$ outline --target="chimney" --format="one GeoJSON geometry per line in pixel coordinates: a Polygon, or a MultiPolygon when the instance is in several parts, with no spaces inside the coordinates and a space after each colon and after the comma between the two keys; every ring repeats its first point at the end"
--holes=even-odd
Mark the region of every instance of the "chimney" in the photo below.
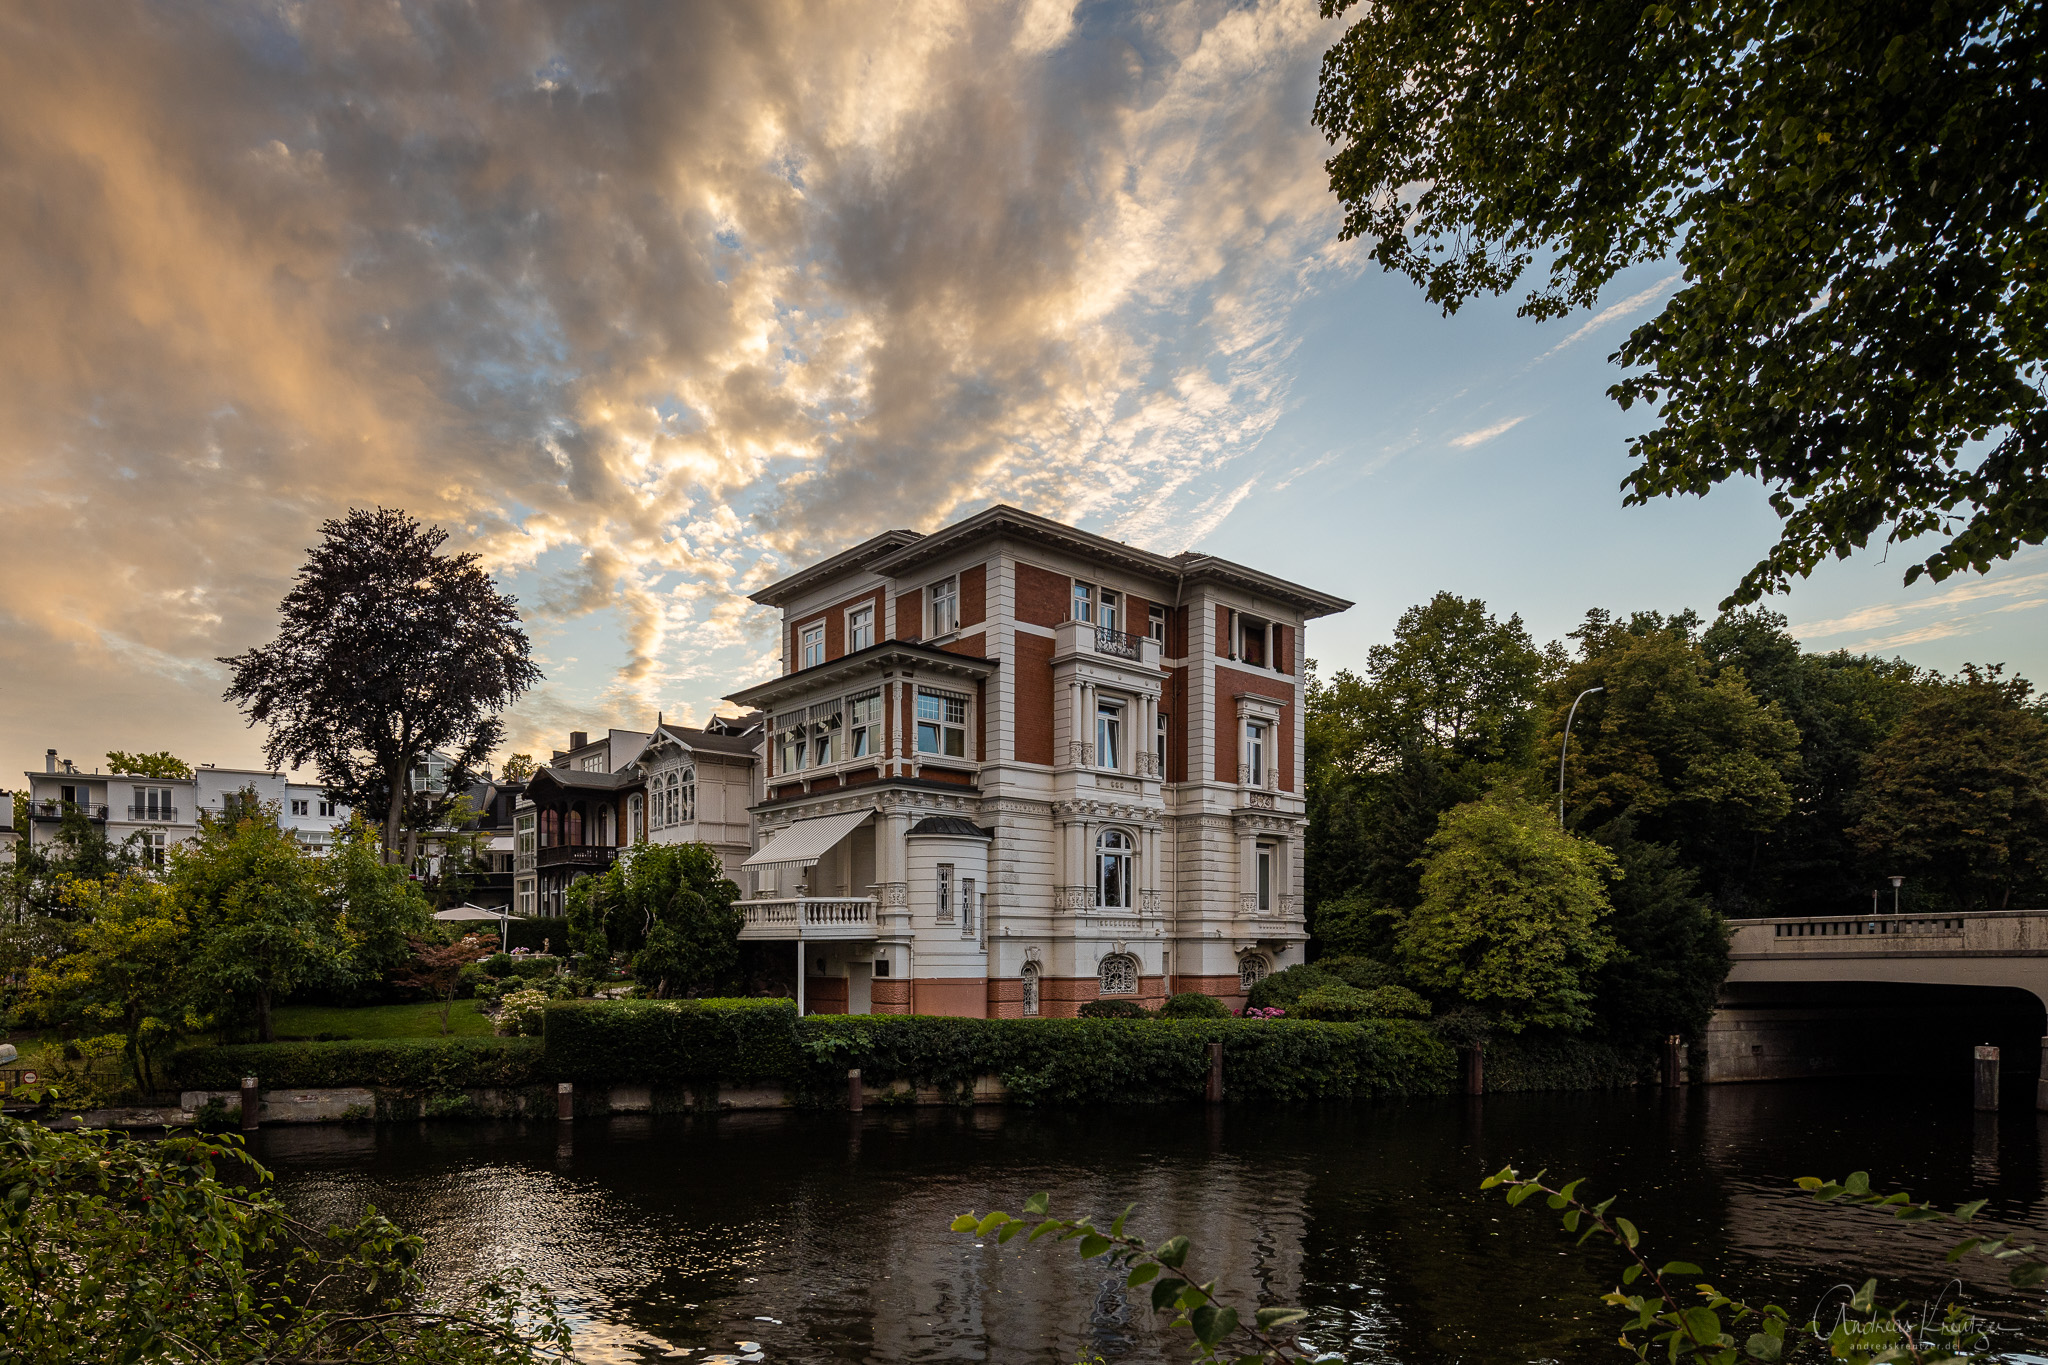
{"type": "Polygon", "coordinates": [[[572,752],[586,746],[588,742],[588,732],[570,732],[569,741],[569,747],[572,752]]]}
{"type": "Polygon", "coordinates": [[[51,748],[46,750],[46,774],[54,774],[57,770],[57,749],[51,748]]]}

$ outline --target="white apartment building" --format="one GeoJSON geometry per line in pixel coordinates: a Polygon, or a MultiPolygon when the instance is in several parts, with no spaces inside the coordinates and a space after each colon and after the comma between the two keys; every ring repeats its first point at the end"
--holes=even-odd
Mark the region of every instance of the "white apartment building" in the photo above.
{"type": "Polygon", "coordinates": [[[277,805],[281,826],[294,832],[301,846],[314,853],[324,853],[332,846],[335,830],[349,820],[349,807],[327,800],[320,786],[292,781],[279,772],[201,765],[191,778],[158,778],[84,771],[49,748],[43,771],[27,771],[31,826],[20,837],[38,848],[55,842],[66,809],[75,807],[115,845],[135,847],[147,861],[161,864],[168,847],[196,839],[201,811],[219,815],[226,800],[253,788],[259,800],[277,805]]]}

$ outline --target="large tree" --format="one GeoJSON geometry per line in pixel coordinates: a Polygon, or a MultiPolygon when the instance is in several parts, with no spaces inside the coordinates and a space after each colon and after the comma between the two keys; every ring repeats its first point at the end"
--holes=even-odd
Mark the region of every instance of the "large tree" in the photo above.
{"type": "Polygon", "coordinates": [[[601,966],[614,953],[632,953],[636,979],[643,992],[654,996],[692,995],[727,984],[738,967],[738,937],[743,917],[735,905],[740,888],[725,876],[719,856],[704,844],[656,845],[641,843],[603,873],[577,881],[569,891],[566,905],[571,941],[592,967],[601,966]]]}
{"type": "Polygon", "coordinates": [[[446,533],[396,510],[379,508],[322,523],[322,536],[280,607],[281,631],[274,643],[222,661],[235,670],[226,696],[269,729],[265,756],[276,767],[313,764],[334,798],[382,816],[387,859],[395,859],[404,820],[431,820],[464,789],[503,736],[499,712],[540,679],[513,599],[499,590],[473,554],[442,554],[446,533]],[[412,791],[410,777],[430,751],[450,756],[445,795],[412,791]]]}
{"type": "Polygon", "coordinates": [[[1532,266],[1548,272],[1523,301],[1523,315],[1548,319],[1591,304],[1625,267],[1676,257],[1685,277],[1658,315],[1632,332],[1613,358],[1630,372],[1611,392],[1626,407],[1643,402],[1661,421],[1633,442],[1627,501],[1706,491],[1738,476],[1763,480],[1782,523],[1778,543],[1739,583],[1731,602],[1748,602],[1881,533],[1894,542],[1933,532],[1945,538],[1905,578],[1983,567],[2048,534],[2048,291],[2040,288],[2048,260],[2048,131],[2039,110],[2048,63],[2048,8],[2021,0],[1668,3],[1378,0],[1322,0],[1325,15],[1357,9],[1358,18],[1325,58],[1314,118],[1338,148],[1327,169],[1346,211],[1343,235],[1370,240],[1374,259],[1413,278],[1447,312],[1477,295],[1514,290],[1532,266]]]}
{"type": "Polygon", "coordinates": [[[2003,677],[2000,670],[1966,666],[1960,680],[1931,692],[1870,755],[1868,779],[1851,807],[1859,819],[1849,834],[1884,873],[1910,877],[1939,902],[1958,908],[2008,908],[2016,892],[2034,896],[2048,891],[2048,729],[2024,679],[2003,677]]]}

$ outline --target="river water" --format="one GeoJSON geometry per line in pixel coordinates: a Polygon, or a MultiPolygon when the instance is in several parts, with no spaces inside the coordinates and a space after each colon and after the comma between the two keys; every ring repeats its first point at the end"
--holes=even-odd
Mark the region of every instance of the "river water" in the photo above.
{"type": "MultiPolygon", "coordinates": [[[[552,1287],[569,1313],[586,1360],[1072,1362],[1086,1352],[1116,1363],[1185,1361],[1185,1339],[1162,1329],[1143,1300],[1068,1247],[982,1244],[946,1229],[958,1212],[1018,1207],[1032,1191],[1050,1191],[1056,1212],[1110,1214],[1133,1202],[1132,1229],[1154,1238],[1185,1232],[1195,1244],[1189,1266],[1218,1277],[1238,1304],[1299,1304],[1313,1310],[1307,1340],[1371,1365],[1622,1360],[1615,1313],[1598,1302],[1620,1268],[1612,1247],[1574,1247],[1539,1200],[1513,1210],[1477,1184],[1506,1163],[1578,1177],[1643,1229],[1652,1260],[1693,1260],[1727,1288],[1810,1315],[1836,1285],[1876,1275],[1888,1290],[1940,1293],[1948,1234],[1806,1201],[1792,1179],[1868,1169],[1877,1183],[1949,1204],[1989,1197],[1988,1220],[2047,1232],[2048,1115],[1973,1115],[1963,1088],[1814,1082],[1625,1092],[1510,1095],[1268,1110],[1198,1107],[1070,1113],[998,1109],[614,1118],[571,1125],[456,1123],[265,1130],[254,1145],[292,1204],[321,1219],[352,1217],[370,1202],[427,1239],[435,1277],[516,1263],[552,1287]]],[[[1990,1313],[2023,1315],[2032,1308],[1979,1269],[1963,1292],[1990,1313]]]]}

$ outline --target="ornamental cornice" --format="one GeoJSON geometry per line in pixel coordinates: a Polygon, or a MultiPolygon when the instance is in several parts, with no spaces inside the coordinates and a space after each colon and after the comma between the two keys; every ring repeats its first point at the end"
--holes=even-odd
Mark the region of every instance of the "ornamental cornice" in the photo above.
{"type": "Polygon", "coordinates": [[[1240,810],[1232,813],[1231,822],[1237,829],[1280,834],[1291,834],[1306,824],[1305,817],[1288,817],[1265,812],[1240,810]]]}

